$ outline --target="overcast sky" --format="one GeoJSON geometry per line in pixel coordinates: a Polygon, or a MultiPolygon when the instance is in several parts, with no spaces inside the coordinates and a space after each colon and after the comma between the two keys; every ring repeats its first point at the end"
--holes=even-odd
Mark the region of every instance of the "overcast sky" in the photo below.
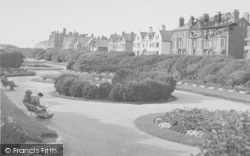
{"type": "Polygon", "coordinates": [[[50,32],[55,31],[62,31],[63,28],[67,28],[67,32],[75,30],[80,33],[92,33],[96,36],[104,35],[108,37],[113,33],[129,32],[142,30],[147,31],[148,27],[152,26],[154,30],[160,28],[162,24],[166,25],[166,29],[170,30],[178,27],[179,17],[185,17],[185,24],[191,15],[200,16],[204,13],[209,13],[212,17],[220,10],[222,13],[231,12],[235,9],[240,10],[240,16],[242,16],[244,12],[250,12],[250,0],[225,1],[217,0],[0,0],[0,43],[16,45],[22,47],[32,47],[36,43],[48,39],[50,32]]]}

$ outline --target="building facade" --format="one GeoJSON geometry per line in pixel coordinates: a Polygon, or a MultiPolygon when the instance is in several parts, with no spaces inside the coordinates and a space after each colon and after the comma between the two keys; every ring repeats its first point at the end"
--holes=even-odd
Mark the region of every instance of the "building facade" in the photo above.
{"type": "Polygon", "coordinates": [[[129,33],[122,32],[122,35],[119,35],[115,34],[111,35],[109,40],[108,49],[109,53],[111,51],[123,51],[132,52],[133,50],[133,43],[135,39],[135,35],[136,36],[133,32],[129,33]]]}
{"type": "Polygon", "coordinates": [[[88,50],[93,51],[104,52],[108,52],[109,41],[108,39],[104,37],[101,38],[97,37],[99,38],[94,38],[89,42],[88,46],[88,50]]]}
{"type": "Polygon", "coordinates": [[[250,26],[246,29],[248,29],[247,34],[247,38],[244,40],[248,43],[247,44],[244,48],[245,52],[244,50],[244,58],[246,59],[250,59],[250,26]]]}
{"type": "Polygon", "coordinates": [[[172,42],[172,54],[189,55],[229,55],[234,57],[238,59],[242,59],[244,54],[244,47],[246,44],[245,40],[247,33],[247,28],[249,25],[249,14],[245,13],[243,17],[239,18],[239,10],[235,10],[231,13],[221,14],[221,23],[218,23],[217,15],[210,18],[208,14],[204,14],[200,19],[207,20],[210,26],[210,27],[205,29],[202,22],[198,23],[198,27],[195,29],[198,36],[205,36],[208,31],[213,32],[207,38],[201,37],[194,38],[190,37],[190,33],[192,33],[190,30],[190,22],[192,22],[193,17],[191,17],[188,24],[184,24],[184,18],[181,17],[179,20],[179,27],[173,30],[173,34],[171,38],[172,42]],[[216,30],[212,29],[216,27],[216,30]]]}
{"type": "Polygon", "coordinates": [[[81,37],[77,37],[74,41],[72,41],[73,46],[74,44],[74,51],[87,50],[88,46],[90,42],[93,38],[94,37],[89,37],[79,36],[81,37]]]}
{"type": "Polygon", "coordinates": [[[172,32],[166,30],[165,25],[162,25],[162,29],[154,32],[153,31],[152,27],[149,28],[149,32],[141,32],[137,33],[134,43],[133,48],[135,55],[146,55],[155,54],[159,55],[164,54],[170,54],[171,52],[171,45],[172,41],[171,40],[172,32]]]}
{"type": "Polygon", "coordinates": [[[48,48],[55,48],[62,49],[62,48],[64,37],[66,37],[66,27],[65,29],[64,27],[63,32],[54,31],[50,34],[48,42],[48,48]]]}

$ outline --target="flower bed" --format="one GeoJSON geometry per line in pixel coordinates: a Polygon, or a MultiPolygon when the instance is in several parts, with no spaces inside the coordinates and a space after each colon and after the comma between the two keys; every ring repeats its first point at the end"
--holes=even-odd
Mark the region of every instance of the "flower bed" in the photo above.
{"type": "Polygon", "coordinates": [[[197,137],[203,138],[205,142],[201,145],[201,151],[200,155],[213,156],[218,155],[226,155],[230,156],[237,155],[243,155],[245,156],[250,155],[250,112],[238,112],[234,110],[226,111],[225,110],[221,111],[218,110],[214,111],[210,111],[206,109],[198,109],[176,109],[170,112],[167,112],[164,116],[158,117],[153,122],[163,129],[169,129],[178,132],[197,137]]]}

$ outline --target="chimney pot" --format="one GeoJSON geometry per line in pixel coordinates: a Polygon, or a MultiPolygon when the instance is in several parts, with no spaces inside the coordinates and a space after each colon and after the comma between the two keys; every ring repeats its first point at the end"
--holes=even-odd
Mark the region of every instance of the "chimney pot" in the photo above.
{"type": "Polygon", "coordinates": [[[149,33],[152,33],[153,32],[153,28],[151,27],[149,27],[149,33]]]}
{"type": "Polygon", "coordinates": [[[162,30],[166,30],[166,29],[165,25],[162,25],[162,30]]]}
{"type": "Polygon", "coordinates": [[[248,12],[245,12],[243,16],[243,18],[245,18],[249,23],[249,16],[250,16],[248,12]]]}
{"type": "Polygon", "coordinates": [[[180,17],[179,22],[179,27],[185,26],[184,25],[184,18],[182,17],[180,17]]]}

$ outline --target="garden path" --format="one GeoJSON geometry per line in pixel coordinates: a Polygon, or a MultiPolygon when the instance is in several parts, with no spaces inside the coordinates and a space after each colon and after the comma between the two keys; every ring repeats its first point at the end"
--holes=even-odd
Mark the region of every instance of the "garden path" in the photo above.
{"type": "MultiPolygon", "coordinates": [[[[24,106],[18,104],[22,99],[25,90],[29,89],[33,91],[33,93],[43,92],[45,96],[41,99],[41,103],[48,106],[50,111],[51,112],[55,113],[52,122],[47,125],[50,129],[55,130],[58,134],[63,136],[66,140],[65,147],[65,155],[68,156],[93,155],[112,156],[122,155],[149,156],[159,155],[170,156],[185,156],[198,151],[197,148],[172,142],[154,137],[138,130],[134,124],[134,120],[138,117],[147,114],[165,112],[177,108],[189,107],[196,108],[222,109],[231,110],[229,109],[244,110],[250,109],[250,106],[245,104],[191,93],[179,91],[176,91],[172,94],[179,100],[166,103],[160,103],[140,105],[101,102],[81,101],[66,99],[51,96],[47,93],[54,90],[54,84],[29,81],[35,77],[24,77],[12,78],[19,86],[14,92],[6,91],[7,96],[19,107],[24,110],[26,110],[24,106]]],[[[36,71],[37,73],[36,77],[48,71],[36,71]]]]}

